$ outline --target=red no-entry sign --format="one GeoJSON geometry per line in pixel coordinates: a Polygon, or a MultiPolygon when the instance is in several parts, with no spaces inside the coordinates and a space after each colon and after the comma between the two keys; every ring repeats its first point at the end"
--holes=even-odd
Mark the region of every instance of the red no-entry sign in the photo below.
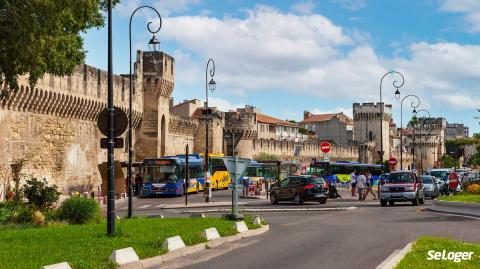
{"type": "Polygon", "coordinates": [[[389,163],[392,167],[393,166],[397,164],[397,159],[392,157],[392,158],[389,159],[389,163]]]}
{"type": "Polygon", "coordinates": [[[321,151],[324,153],[329,153],[331,149],[331,147],[329,143],[327,142],[322,142],[322,144],[320,146],[321,151]]]}

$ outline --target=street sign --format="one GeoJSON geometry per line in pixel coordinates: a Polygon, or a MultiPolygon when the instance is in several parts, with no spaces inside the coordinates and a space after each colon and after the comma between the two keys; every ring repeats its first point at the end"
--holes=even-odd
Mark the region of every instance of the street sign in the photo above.
{"type": "Polygon", "coordinates": [[[246,170],[248,167],[251,161],[250,159],[239,158],[231,157],[224,157],[223,160],[231,179],[238,182],[238,180],[246,170]]]}
{"type": "Polygon", "coordinates": [[[329,153],[331,149],[331,147],[330,143],[326,142],[322,142],[322,144],[320,146],[321,151],[324,153],[329,153]]]}
{"type": "Polygon", "coordinates": [[[327,153],[326,152],[323,156],[323,162],[329,162],[330,160],[330,155],[327,153]]]}
{"type": "MultiPolygon", "coordinates": [[[[123,148],[124,146],[124,139],[122,138],[114,138],[114,148],[123,148]]],[[[100,141],[100,148],[105,149],[109,148],[108,147],[108,138],[101,138],[100,141]]]]}
{"type": "Polygon", "coordinates": [[[389,165],[394,166],[397,164],[397,159],[393,157],[391,158],[390,158],[388,162],[389,162],[389,165]]]}
{"type": "MultiPolygon", "coordinates": [[[[128,120],[127,115],[124,111],[117,107],[115,107],[114,110],[114,137],[118,137],[122,135],[126,130],[128,126],[128,120]]],[[[108,136],[108,119],[109,115],[107,107],[100,112],[100,113],[97,120],[97,126],[100,131],[103,135],[108,136]]]]}
{"type": "Polygon", "coordinates": [[[232,209],[231,218],[236,220],[244,218],[238,214],[238,182],[239,178],[241,178],[243,174],[247,169],[251,162],[251,160],[242,158],[234,157],[224,157],[223,159],[225,166],[227,169],[229,174],[233,181],[232,198],[232,209]]]}

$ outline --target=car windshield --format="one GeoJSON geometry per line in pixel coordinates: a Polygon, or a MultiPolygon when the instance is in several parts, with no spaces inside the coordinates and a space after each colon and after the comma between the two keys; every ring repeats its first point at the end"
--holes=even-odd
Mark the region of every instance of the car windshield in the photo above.
{"type": "Polygon", "coordinates": [[[423,183],[428,184],[433,184],[433,181],[431,177],[426,177],[422,176],[421,178],[422,178],[423,183]]]}
{"type": "Polygon", "coordinates": [[[449,172],[450,171],[431,171],[430,174],[432,176],[442,179],[447,176],[448,176],[449,172]]]}
{"type": "Polygon", "coordinates": [[[414,179],[411,173],[393,173],[389,175],[387,179],[387,183],[413,183],[414,181],[414,179]]]}

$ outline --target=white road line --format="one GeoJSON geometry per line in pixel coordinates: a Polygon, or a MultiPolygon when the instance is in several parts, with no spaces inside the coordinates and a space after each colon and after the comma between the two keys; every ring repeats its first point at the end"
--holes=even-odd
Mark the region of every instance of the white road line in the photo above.
{"type": "Polygon", "coordinates": [[[120,208],[120,210],[124,210],[128,209],[128,206],[120,208]]]}
{"type": "Polygon", "coordinates": [[[148,205],[143,205],[136,208],[140,209],[144,209],[147,208],[151,206],[150,204],[146,204],[148,205]]]}

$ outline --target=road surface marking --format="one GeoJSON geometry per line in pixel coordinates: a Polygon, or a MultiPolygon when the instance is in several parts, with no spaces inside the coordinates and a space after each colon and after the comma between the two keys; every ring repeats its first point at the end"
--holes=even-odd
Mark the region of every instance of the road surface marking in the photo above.
{"type": "Polygon", "coordinates": [[[161,204],[158,205],[154,207],[157,208],[162,208],[166,206],[162,204],[161,204]]]}
{"type": "Polygon", "coordinates": [[[146,204],[148,205],[139,206],[138,209],[143,209],[147,208],[151,206],[150,204],[146,204]]]}

